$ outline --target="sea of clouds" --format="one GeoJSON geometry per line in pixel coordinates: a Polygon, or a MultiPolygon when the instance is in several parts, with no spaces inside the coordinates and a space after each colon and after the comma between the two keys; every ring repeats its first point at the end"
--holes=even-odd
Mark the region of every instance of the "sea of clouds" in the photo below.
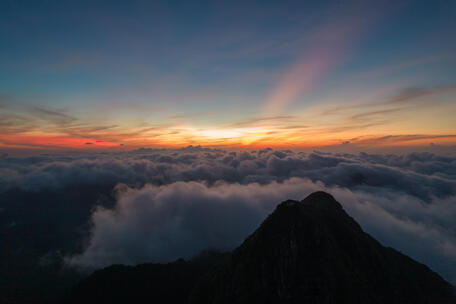
{"type": "Polygon", "coordinates": [[[90,237],[82,253],[67,258],[69,264],[84,267],[101,267],[116,263],[134,264],[146,262],[169,262],[181,257],[189,258],[206,249],[231,250],[240,244],[280,202],[289,199],[300,200],[312,192],[322,190],[329,192],[341,203],[347,212],[359,222],[363,229],[384,244],[395,248],[432,268],[452,283],[456,283],[456,157],[438,155],[427,153],[414,153],[403,155],[348,154],[315,152],[309,153],[267,149],[252,151],[229,151],[196,147],[174,150],[141,149],[129,152],[52,155],[18,158],[5,156],[0,159],[0,193],[15,188],[27,191],[57,190],[76,185],[84,189],[84,185],[112,185],[116,202],[113,208],[96,207],[92,212],[90,237]]]}

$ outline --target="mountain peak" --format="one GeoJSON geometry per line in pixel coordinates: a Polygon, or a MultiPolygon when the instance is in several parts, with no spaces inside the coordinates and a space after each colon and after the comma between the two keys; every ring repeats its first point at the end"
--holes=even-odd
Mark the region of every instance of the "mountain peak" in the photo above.
{"type": "Polygon", "coordinates": [[[322,191],[319,191],[312,193],[300,202],[304,205],[310,206],[328,211],[330,210],[334,210],[343,211],[343,208],[339,202],[337,202],[335,198],[330,194],[326,192],[322,191]]]}
{"type": "Polygon", "coordinates": [[[332,203],[336,205],[341,206],[340,205],[331,194],[328,193],[323,191],[318,191],[312,193],[305,198],[301,201],[302,203],[311,204],[317,204],[322,202],[327,203],[332,203]]]}
{"type": "Polygon", "coordinates": [[[278,205],[275,211],[269,215],[256,231],[245,240],[243,244],[234,251],[226,262],[203,279],[192,295],[190,303],[210,303],[214,304],[243,303],[292,303],[305,302],[318,304],[343,303],[454,303],[450,285],[425,266],[390,248],[386,248],[362,230],[358,223],[345,212],[340,204],[328,193],[320,191],[311,194],[301,201],[287,200],[278,205]]]}
{"type": "Polygon", "coordinates": [[[309,232],[317,229],[319,234],[330,234],[343,228],[347,230],[347,233],[353,233],[362,234],[364,233],[357,222],[345,212],[341,204],[330,194],[322,191],[318,191],[309,195],[301,201],[287,200],[279,204],[276,208],[274,212],[270,214],[260,227],[259,230],[267,230],[274,234],[281,233],[283,238],[287,234],[289,229],[303,229],[309,232]]]}
{"type": "Polygon", "coordinates": [[[312,193],[305,198],[301,201],[291,200],[287,200],[278,205],[277,208],[286,207],[293,207],[306,206],[323,209],[343,209],[339,202],[336,201],[334,197],[330,194],[326,192],[322,191],[318,191],[312,193]]]}

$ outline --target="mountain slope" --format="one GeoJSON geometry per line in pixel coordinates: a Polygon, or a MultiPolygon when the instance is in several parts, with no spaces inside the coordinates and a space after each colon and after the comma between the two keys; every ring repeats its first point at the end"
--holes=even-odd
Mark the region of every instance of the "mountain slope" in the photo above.
{"type": "Polygon", "coordinates": [[[276,210],[263,222],[261,226],[238,247],[223,265],[205,275],[190,297],[190,303],[233,303],[398,303],[456,303],[450,285],[428,268],[393,249],[384,247],[374,239],[362,231],[361,227],[345,212],[340,204],[329,194],[322,192],[315,192],[301,202],[293,201],[286,201],[277,206],[276,210]]]}
{"type": "Polygon", "coordinates": [[[84,279],[76,286],[62,299],[61,303],[143,303],[145,298],[152,303],[186,303],[189,294],[195,284],[201,276],[216,264],[227,256],[227,253],[209,252],[204,252],[195,258],[189,261],[181,259],[171,263],[163,264],[153,264],[151,263],[134,266],[118,265],[113,265],[100,270],[96,271],[88,277],[84,279]]]}

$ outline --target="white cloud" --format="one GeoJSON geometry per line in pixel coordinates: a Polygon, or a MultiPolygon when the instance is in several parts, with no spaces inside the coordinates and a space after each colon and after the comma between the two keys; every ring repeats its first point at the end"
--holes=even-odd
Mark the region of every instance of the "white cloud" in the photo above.
{"type": "Polygon", "coordinates": [[[169,262],[181,257],[189,258],[206,249],[231,250],[240,244],[281,201],[288,199],[300,200],[314,191],[321,190],[330,192],[361,225],[365,229],[385,245],[393,247],[430,266],[450,280],[456,280],[452,271],[456,265],[456,224],[450,221],[456,214],[456,197],[443,201],[436,199],[429,205],[414,197],[399,193],[369,193],[336,187],[326,187],[321,183],[299,178],[292,178],[280,183],[274,182],[263,185],[255,183],[245,185],[221,182],[211,185],[201,182],[177,182],[164,186],[147,185],[140,189],[133,189],[123,185],[118,189],[115,209],[97,209],[92,216],[93,224],[92,237],[84,253],[69,260],[71,264],[86,267],[101,267],[116,263],[136,264],[146,262],[169,262]]]}

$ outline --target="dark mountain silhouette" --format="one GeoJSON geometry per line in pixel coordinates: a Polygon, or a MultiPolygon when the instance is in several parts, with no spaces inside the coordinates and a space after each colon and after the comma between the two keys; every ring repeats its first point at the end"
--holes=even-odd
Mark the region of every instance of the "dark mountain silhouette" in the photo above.
{"type": "Polygon", "coordinates": [[[80,281],[78,285],[67,295],[63,299],[62,303],[142,303],[144,299],[148,299],[152,303],[186,303],[189,295],[195,284],[203,274],[212,268],[218,262],[227,257],[230,253],[221,253],[208,251],[203,253],[189,261],[181,259],[171,263],[163,264],[155,264],[151,263],[134,266],[118,265],[113,265],[103,269],[96,271],[88,277],[80,281]]]}
{"type": "Polygon", "coordinates": [[[332,196],[323,192],[315,192],[300,202],[289,200],[278,205],[276,209],[244,243],[228,255],[210,255],[187,262],[179,261],[164,265],[151,264],[133,267],[113,266],[96,272],[77,286],[68,297],[76,302],[95,300],[106,302],[120,302],[127,299],[131,301],[147,295],[152,303],[184,303],[188,300],[190,304],[255,303],[397,303],[456,303],[456,298],[450,285],[430,269],[393,249],[385,247],[363,231],[332,196]]]}
{"type": "Polygon", "coordinates": [[[456,303],[450,285],[424,265],[420,264],[391,248],[384,247],[369,235],[363,232],[360,226],[345,212],[340,204],[330,195],[324,192],[315,192],[301,202],[288,200],[278,205],[276,209],[244,243],[234,251],[227,262],[217,269],[206,275],[191,296],[191,303],[367,303],[456,303]]]}

